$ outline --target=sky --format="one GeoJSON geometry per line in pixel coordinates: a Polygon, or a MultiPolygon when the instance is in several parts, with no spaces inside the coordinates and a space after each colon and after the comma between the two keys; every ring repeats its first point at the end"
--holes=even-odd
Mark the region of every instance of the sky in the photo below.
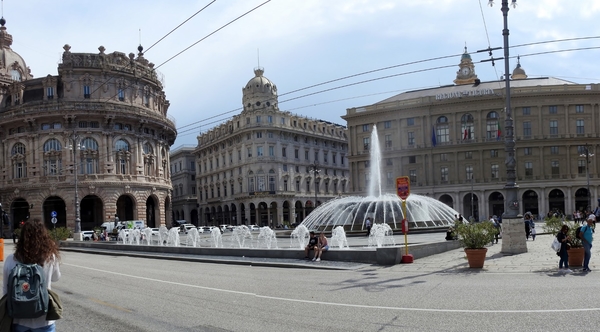
{"type": "MultiPolygon", "coordinates": [[[[178,137],[171,149],[197,145],[197,136],[241,112],[242,89],[253,76],[254,67],[264,67],[264,75],[278,87],[280,110],[345,125],[342,117],[348,108],[370,105],[403,92],[452,84],[465,46],[471,54],[478,77],[482,82],[498,80],[504,73],[504,61],[479,62],[489,58],[488,53],[475,51],[503,46],[501,0],[496,0],[493,7],[488,7],[488,0],[225,0],[161,0],[93,1],[3,0],[3,11],[7,30],[13,37],[12,49],[23,57],[34,77],[56,75],[65,43],[71,45],[71,52],[97,53],[100,45],[110,52],[136,53],[141,42],[146,57],[164,77],[164,89],[170,104],[168,114],[176,123],[178,137]]],[[[516,55],[529,77],[556,77],[578,83],[600,83],[600,0],[517,0],[517,8],[510,7],[508,18],[510,34],[510,72],[516,67],[516,55]]],[[[500,48],[492,53],[497,59],[504,55],[500,48]]]]}

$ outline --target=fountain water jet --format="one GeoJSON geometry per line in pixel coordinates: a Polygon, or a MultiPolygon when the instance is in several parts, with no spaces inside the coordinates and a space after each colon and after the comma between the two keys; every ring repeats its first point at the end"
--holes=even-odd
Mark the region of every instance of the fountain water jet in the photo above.
{"type": "Polygon", "coordinates": [[[232,234],[231,238],[232,244],[233,247],[237,241],[238,248],[245,248],[245,243],[246,239],[250,239],[251,242],[252,238],[251,232],[247,226],[246,225],[242,225],[240,226],[234,226],[232,234]]]}
{"type": "MultiPolygon", "coordinates": [[[[381,154],[376,126],[374,124],[371,136],[370,163],[370,170],[368,188],[368,196],[364,197],[358,196],[349,196],[331,200],[319,206],[305,218],[301,224],[312,230],[332,230],[338,226],[343,226],[346,232],[351,231],[366,231],[365,220],[370,216],[372,223],[387,224],[393,230],[400,230],[401,222],[404,217],[399,197],[394,193],[382,194],[381,183],[381,154]]],[[[459,213],[447,205],[433,198],[415,194],[411,194],[406,201],[407,211],[407,217],[410,229],[446,227],[453,225],[455,216],[459,213]]]]}
{"type": "Polygon", "coordinates": [[[348,249],[349,247],[345,232],[343,226],[338,226],[333,229],[331,237],[331,245],[332,247],[336,247],[336,246],[340,249],[348,249]]]}
{"type": "Polygon", "coordinates": [[[223,248],[222,236],[220,228],[216,227],[211,227],[211,232],[212,244],[213,244],[215,248],[223,248]]]}
{"type": "Polygon", "coordinates": [[[258,247],[262,247],[263,246],[267,248],[268,249],[274,248],[278,248],[277,245],[277,240],[275,232],[270,228],[268,227],[260,227],[260,232],[258,236],[258,247]]]}
{"type": "Polygon", "coordinates": [[[309,237],[309,231],[307,227],[302,223],[293,230],[290,236],[291,240],[290,247],[294,247],[294,243],[295,241],[300,249],[304,249],[308,243],[309,237]]]}

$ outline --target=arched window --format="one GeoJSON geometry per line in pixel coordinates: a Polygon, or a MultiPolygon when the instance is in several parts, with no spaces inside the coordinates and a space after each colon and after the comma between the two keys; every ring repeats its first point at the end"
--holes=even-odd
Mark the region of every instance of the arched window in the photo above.
{"type": "Polygon", "coordinates": [[[459,139],[462,140],[469,140],[474,139],[474,123],[473,116],[470,114],[464,114],[461,118],[461,131],[459,139]]]}
{"type": "Polygon", "coordinates": [[[449,142],[449,128],[448,121],[447,117],[443,116],[441,116],[437,119],[436,124],[436,139],[438,144],[441,144],[449,142]]]}
{"type": "Polygon", "coordinates": [[[11,158],[13,169],[13,178],[22,178],[27,177],[27,166],[25,157],[26,155],[26,148],[24,144],[19,142],[14,145],[11,152],[11,158]]]}
{"type": "Polygon", "coordinates": [[[257,191],[266,191],[266,184],[264,172],[261,170],[259,170],[257,176],[257,191]]]}
{"type": "Polygon", "coordinates": [[[99,173],[99,154],[98,152],[99,148],[98,144],[96,140],[90,137],[86,137],[81,141],[80,148],[80,165],[81,163],[80,172],[82,174],[94,174],[99,173]]]}
{"type": "Polygon", "coordinates": [[[492,111],[487,114],[486,121],[486,138],[489,139],[499,139],[501,132],[498,113],[494,111],[492,111]]]}
{"type": "Polygon", "coordinates": [[[44,151],[44,163],[43,167],[44,171],[44,175],[59,175],[62,170],[62,163],[61,154],[62,146],[60,142],[56,139],[50,139],[45,142],[43,147],[44,151]]]}
{"type": "Polygon", "coordinates": [[[121,139],[116,142],[115,147],[116,152],[117,170],[117,174],[130,174],[129,169],[131,153],[129,152],[130,150],[129,143],[121,139]]]}

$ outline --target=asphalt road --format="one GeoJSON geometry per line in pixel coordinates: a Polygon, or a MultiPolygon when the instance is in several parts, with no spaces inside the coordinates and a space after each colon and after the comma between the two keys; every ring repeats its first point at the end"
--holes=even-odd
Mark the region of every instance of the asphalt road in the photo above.
{"type": "Polygon", "coordinates": [[[313,331],[597,331],[600,320],[600,271],[566,276],[554,273],[530,273],[469,271],[447,272],[443,268],[418,271],[416,263],[409,268],[399,265],[391,267],[369,266],[360,269],[343,271],[274,268],[201,263],[128,257],[116,257],[63,251],[61,270],[63,277],[52,286],[62,296],[65,307],[65,318],[57,322],[57,331],[313,331]]]}

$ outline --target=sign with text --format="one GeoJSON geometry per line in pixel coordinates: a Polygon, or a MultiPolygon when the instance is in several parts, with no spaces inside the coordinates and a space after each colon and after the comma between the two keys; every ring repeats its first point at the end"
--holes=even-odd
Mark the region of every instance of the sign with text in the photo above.
{"type": "Polygon", "coordinates": [[[410,194],[410,180],[408,176],[401,176],[403,177],[398,177],[396,180],[397,194],[401,200],[406,200],[410,194]]]}

